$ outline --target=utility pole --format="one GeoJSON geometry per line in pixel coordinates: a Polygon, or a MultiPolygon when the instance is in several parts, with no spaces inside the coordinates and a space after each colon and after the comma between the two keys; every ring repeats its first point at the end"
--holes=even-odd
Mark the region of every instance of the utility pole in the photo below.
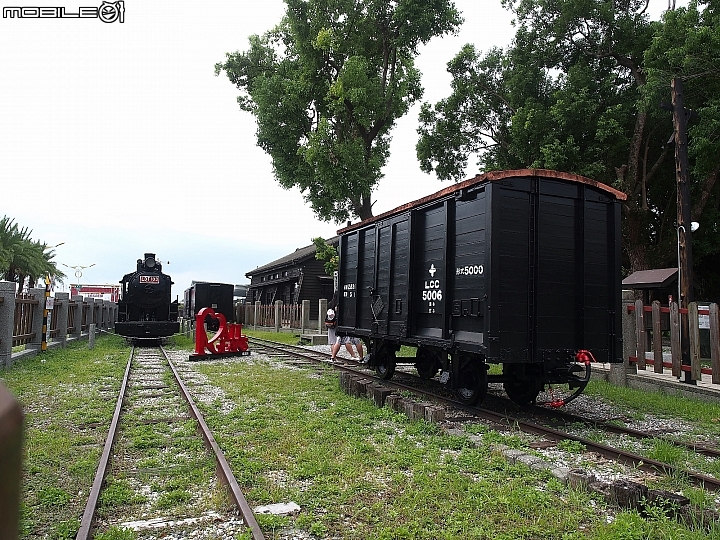
{"type": "MultiPolygon", "coordinates": [[[[687,141],[687,113],[684,107],[684,97],[682,79],[673,77],[671,85],[674,131],[677,190],[677,208],[679,283],[680,307],[686,309],[693,300],[692,249],[692,240],[687,141]]],[[[688,315],[681,316],[681,343],[682,365],[690,366],[689,322],[688,315]]],[[[697,384],[693,380],[689,371],[684,371],[684,383],[697,384]]]]}

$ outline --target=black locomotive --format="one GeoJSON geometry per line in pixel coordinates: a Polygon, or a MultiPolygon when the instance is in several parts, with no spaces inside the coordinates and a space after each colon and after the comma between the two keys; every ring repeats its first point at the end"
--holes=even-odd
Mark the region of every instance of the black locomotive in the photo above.
{"type": "Polygon", "coordinates": [[[362,337],[370,350],[369,364],[382,378],[391,378],[398,363],[413,363],[421,377],[429,379],[440,373],[440,381],[449,384],[460,400],[471,405],[485,397],[489,382],[503,383],[507,395],[519,405],[542,401],[558,407],[581,393],[591,376],[590,362],[621,362],[621,264],[620,203],[625,194],[587,178],[555,171],[528,169],[487,173],[447,188],[430,196],[339,231],[339,332],[362,337]],[[414,357],[396,356],[402,344],[418,348],[414,357]]]}
{"type": "Polygon", "coordinates": [[[155,259],[155,253],[145,253],[143,259],[137,259],[137,271],[124,275],[120,282],[122,285],[121,298],[118,304],[118,320],[115,325],[116,333],[132,339],[156,339],[169,336],[179,332],[178,313],[178,300],[171,301],[171,287],[173,283],[170,276],[163,273],[161,263],[155,259]]]}

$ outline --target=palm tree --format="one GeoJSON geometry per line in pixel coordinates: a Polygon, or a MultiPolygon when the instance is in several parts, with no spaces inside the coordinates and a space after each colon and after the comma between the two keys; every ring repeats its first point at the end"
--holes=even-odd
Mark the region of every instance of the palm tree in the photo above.
{"type": "Polygon", "coordinates": [[[43,242],[33,241],[30,237],[32,231],[25,227],[21,228],[10,218],[4,216],[0,221],[0,274],[5,280],[18,283],[21,290],[27,278],[29,287],[33,287],[38,279],[47,275],[51,275],[62,280],[66,275],[58,270],[56,263],[52,261],[55,253],[43,242]]]}
{"type": "Polygon", "coordinates": [[[32,250],[33,252],[32,263],[32,267],[28,269],[27,276],[29,280],[28,287],[30,288],[34,287],[36,282],[45,276],[49,277],[57,282],[61,283],[66,276],[62,271],[57,268],[57,264],[52,260],[56,253],[51,249],[49,249],[47,244],[38,242],[33,242],[32,250]]]}
{"type": "Polygon", "coordinates": [[[13,230],[18,226],[13,224],[11,219],[5,216],[0,220],[0,275],[4,275],[12,259],[12,251],[9,246],[11,242],[10,238],[13,234],[13,230]]]}

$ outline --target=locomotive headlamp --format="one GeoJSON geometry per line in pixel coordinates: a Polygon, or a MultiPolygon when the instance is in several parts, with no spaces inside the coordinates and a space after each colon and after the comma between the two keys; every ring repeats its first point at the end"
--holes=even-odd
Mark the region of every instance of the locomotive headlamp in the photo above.
{"type": "Polygon", "coordinates": [[[145,260],[145,266],[148,268],[154,268],[156,263],[155,258],[152,256],[147,256],[145,260]]]}

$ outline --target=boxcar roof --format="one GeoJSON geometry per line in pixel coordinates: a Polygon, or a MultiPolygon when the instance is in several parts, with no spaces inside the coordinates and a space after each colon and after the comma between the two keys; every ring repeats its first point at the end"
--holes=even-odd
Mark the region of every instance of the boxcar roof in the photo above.
{"type": "Polygon", "coordinates": [[[452,185],[433,194],[400,206],[392,210],[338,230],[338,234],[345,233],[391,216],[434,201],[471,186],[482,183],[520,177],[535,176],[558,179],[566,181],[590,185],[606,192],[619,200],[625,200],[626,196],[624,193],[604,184],[580,175],[552,170],[540,169],[518,169],[516,170],[491,171],[452,185]]]}

